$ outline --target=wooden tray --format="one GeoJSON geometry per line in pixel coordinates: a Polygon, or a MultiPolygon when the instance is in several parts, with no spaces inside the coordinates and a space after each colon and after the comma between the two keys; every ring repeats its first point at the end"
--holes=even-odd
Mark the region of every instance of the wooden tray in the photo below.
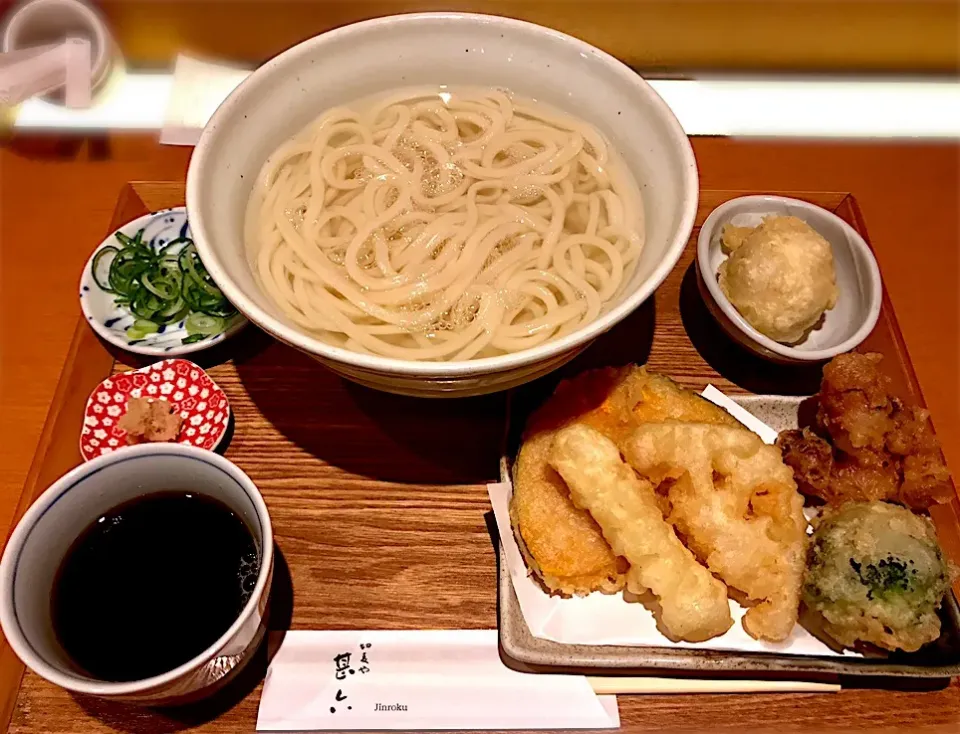
{"type": "MultiPolygon", "coordinates": [[[[278,548],[270,625],[274,629],[371,629],[492,628],[496,625],[496,555],[484,517],[490,508],[484,484],[497,480],[507,403],[503,394],[452,402],[419,400],[374,392],[340,380],[313,360],[249,328],[214,351],[194,355],[229,396],[237,425],[225,454],[247,472],[261,489],[271,513],[278,548]]],[[[750,358],[726,342],[698,300],[691,264],[694,247],[690,246],[670,278],[643,307],[576,360],[576,370],[599,363],[641,361],[695,389],[711,382],[729,392],[811,392],[820,377],[815,371],[781,368],[750,358]]],[[[26,671],[5,643],[0,650],[0,714],[10,731],[57,733],[211,731],[254,731],[266,651],[223,696],[184,709],[156,712],[74,696],[26,671]]],[[[96,338],[82,321],[75,334],[14,520],[18,519],[39,493],[80,460],[76,442],[88,392],[110,373],[143,363],[119,362],[96,338]]],[[[750,729],[778,721],[816,724],[823,720],[804,695],[757,694],[735,696],[646,696],[621,699],[622,729],[712,728],[722,722],[750,729]]],[[[837,727],[909,721],[912,726],[960,721],[960,688],[955,684],[919,698],[902,691],[849,691],[830,699],[830,721],[837,727]]],[[[111,228],[147,212],[184,203],[183,183],[136,183],[123,189],[111,228]]],[[[887,302],[871,344],[897,365],[897,388],[914,401],[921,397],[890,307],[887,302]]],[[[839,213],[864,231],[855,202],[846,194],[790,192],[839,213]]],[[[960,558],[960,526],[956,504],[938,510],[936,518],[944,543],[954,558],[960,558]]],[[[702,192],[698,224],[718,203],[746,192],[702,192]]],[[[551,390],[553,377],[536,389],[551,390]]]]}

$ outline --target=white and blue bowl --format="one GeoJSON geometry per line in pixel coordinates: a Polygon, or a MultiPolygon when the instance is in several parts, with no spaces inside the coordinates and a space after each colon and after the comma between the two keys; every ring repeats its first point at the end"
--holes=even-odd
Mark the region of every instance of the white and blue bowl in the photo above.
{"type": "MultiPolygon", "coordinates": [[[[125,333],[136,319],[128,309],[115,305],[115,295],[101,289],[92,276],[91,265],[98,252],[109,246],[118,246],[114,231],[94,251],[84,267],[80,283],[80,305],[86,321],[99,336],[120,349],[144,355],[171,357],[199,351],[218,344],[249,323],[239,314],[223,332],[189,344],[181,343],[188,335],[183,321],[159,327],[159,331],[134,340],[125,333]]],[[[143,240],[156,249],[180,237],[193,238],[185,207],[176,207],[144,215],[122,226],[116,231],[133,238],[140,229],[144,229],[143,240]]]]}

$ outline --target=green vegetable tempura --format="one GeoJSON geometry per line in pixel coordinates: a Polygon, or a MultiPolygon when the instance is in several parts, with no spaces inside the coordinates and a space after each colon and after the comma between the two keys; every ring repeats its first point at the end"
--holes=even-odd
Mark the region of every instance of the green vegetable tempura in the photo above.
{"type": "Polygon", "coordinates": [[[951,570],[938,544],[931,521],[897,505],[877,501],[846,504],[837,509],[826,509],[816,524],[803,590],[803,600],[808,608],[822,616],[823,631],[843,646],[854,647],[859,643],[868,643],[884,649],[914,651],[940,636],[940,621],[937,611],[950,586],[951,570]]]}

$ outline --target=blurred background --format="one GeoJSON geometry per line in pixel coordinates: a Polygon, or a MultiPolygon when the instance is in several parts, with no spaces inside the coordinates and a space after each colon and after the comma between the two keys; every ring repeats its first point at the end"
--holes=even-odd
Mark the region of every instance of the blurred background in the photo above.
{"type": "MultiPolygon", "coordinates": [[[[360,20],[397,13],[438,10],[476,11],[520,18],[570,33],[615,55],[651,80],[691,135],[960,138],[960,2],[952,0],[483,0],[443,2],[416,0],[89,0],[113,39],[110,83],[97,89],[92,110],[77,113],[34,100],[6,112],[5,121],[23,129],[160,129],[164,124],[196,130],[244,75],[191,65],[174,79],[170,76],[182,56],[248,70],[308,37],[360,20]]],[[[24,3],[0,0],[0,24],[24,3]]],[[[196,135],[172,135],[163,142],[193,143],[196,135]]],[[[38,0],[52,5],[70,0],[38,0]]]]}
{"type": "MultiPolygon", "coordinates": [[[[169,68],[179,51],[257,64],[308,37],[350,22],[400,12],[455,10],[507,15],[556,28],[577,36],[613,54],[639,70],[679,76],[695,71],[738,71],[948,75],[957,73],[960,3],[950,0],[483,0],[441,2],[416,0],[96,0],[130,66],[157,69],[169,68]]],[[[0,0],[0,10],[15,4],[7,0],[0,0]]]]}

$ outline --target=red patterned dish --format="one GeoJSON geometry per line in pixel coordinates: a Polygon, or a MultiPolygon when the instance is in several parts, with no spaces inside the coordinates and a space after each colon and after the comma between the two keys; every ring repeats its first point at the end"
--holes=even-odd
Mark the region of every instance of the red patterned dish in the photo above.
{"type": "Polygon", "coordinates": [[[118,374],[104,380],[93,392],[87,402],[80,439],[80,452],[85,461],[127,446],[126,433],[116,425],[127,409],[127,402],[130,397],[143,397],[149,399],[163,399],[171,403],[184,420],[176,442],[212,450],[216,449],[226,432],[230,417],[229,403],[222,389],[198,366],[184,359],[173,358],[164,360],[134,371],[118,374]]]}

